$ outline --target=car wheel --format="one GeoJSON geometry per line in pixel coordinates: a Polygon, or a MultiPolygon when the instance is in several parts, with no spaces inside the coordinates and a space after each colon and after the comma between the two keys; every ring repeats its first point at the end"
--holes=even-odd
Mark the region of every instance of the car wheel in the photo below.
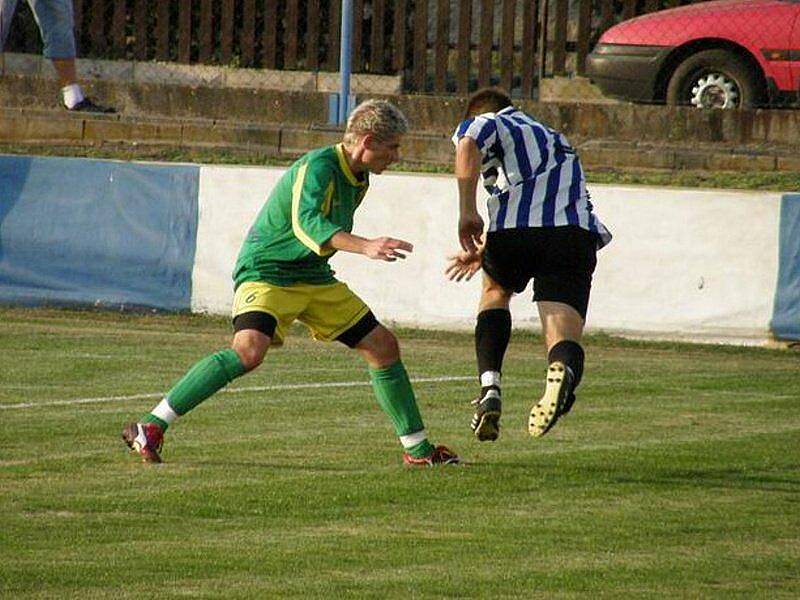
{"type": "Polygon", "coordinates": [[[678,66],[668,83],[666,99],[669,105],[687,105],[702,108],[751,108],[760,104],[764,95],[759,78],[752,67],[743,59],[726,50],[707,50],[691,55],[678,66]]]}

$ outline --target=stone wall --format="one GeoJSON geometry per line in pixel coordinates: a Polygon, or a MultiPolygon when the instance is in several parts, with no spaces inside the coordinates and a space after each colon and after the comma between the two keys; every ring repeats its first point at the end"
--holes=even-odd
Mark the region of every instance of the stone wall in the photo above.
{"type": "MultiPolygon", "coordinates": [[[[68,114],[58,107],[59,87],[38,57],[6,54],[6,73],[0,83],[0,143],[151,144],[185,147],[212,146],[258,150],[265,153],[294,155],[339,138],[341,132],[328,126],[328,93],[319,88],[321,78],[316,78],[317,89],[292,83],[312,74],[280,72],[287,82],[284,90],[269,89],[252,70],[248,86],[234,84],[236,69],[168,65],[81,61],[86,89],[100,101],[114,104],[121,113],[111,117],[68,114]],[[117,73],[113,77],[99,78],[100,73],[117,73]]],[[[521,107],[546,124],[565,133],[580,152],[587,167],[772,171],[795,171],[800,169],[800,110],[701,111],[696,109],[633,104],[576,102],[573,95],[568,103],[521,101],[521,107]]],[[[404,158],[423,163],[449,164],[453,158],[449,137],[464,111],[465,98],[456,96],[407,95],[385,94],[411,117],[412,131],[404,147],[404,158]]],[[[374,94],[358,93],[360,101],[374,94]]]]}

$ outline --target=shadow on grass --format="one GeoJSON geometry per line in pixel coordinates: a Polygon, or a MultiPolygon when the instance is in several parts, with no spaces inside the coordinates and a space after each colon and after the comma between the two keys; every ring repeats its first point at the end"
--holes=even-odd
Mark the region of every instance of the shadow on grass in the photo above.
{"type": "Polygon", "coordinates": [[[749,489],[762,491],[800,494],[800,476],[794,477],[780,476],[737,469],[688,469],[684,470],[665,471],[653,476],[634,477],[620,476],[613,479],[618,483],[643,484],[672,487],[679,485],[689,485],[699,487],[731,489],[749,489]]]}

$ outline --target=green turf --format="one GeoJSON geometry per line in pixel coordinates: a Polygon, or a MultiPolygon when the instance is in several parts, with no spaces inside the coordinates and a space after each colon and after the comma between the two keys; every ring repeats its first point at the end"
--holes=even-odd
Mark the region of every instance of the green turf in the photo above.
{"type": "MultiPolygon", "coordinates": [[[[145,398],[58,405],[57,401],[162,392],[198,358],[228,343],[227,322],[218,318],[0,308],[0,476],[0,597],[211,597],[242,598],[307,597],[441,598],[446,597],[765,598],[800,597],[800,372],[797,352],[624,341],[601,335],[586,339],[587,370],[575,409],[542,440],[530,439],[524,429],[529,403],[539,395],[544,366],[540,338],[516,331],[507,358],[503,430],[499,442],[479,444],[469,434],[471,382],[420,383],[416,387],[425,421],[434,441],[451,445],[467,462],[461,467],[410,470],[401,465],[399,445],[373,399],[364,369],[356,355],[335,345],[315,344],[299,331],[256,372],[234,383],[231,388],[354,381],[365,385],[221,393],[169,430],[162,466],[141,465],[118,438],[124,421],[141,416],[156,400],[145,398]]],[[[473,375],[472,341],[468,334],[399,331],[405,359],[412,378],[473,375]]]]}

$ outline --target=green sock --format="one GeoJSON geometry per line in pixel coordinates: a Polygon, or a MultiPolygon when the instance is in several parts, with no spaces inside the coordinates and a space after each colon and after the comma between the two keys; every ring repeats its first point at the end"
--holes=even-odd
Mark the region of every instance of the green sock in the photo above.
{"type": "Polygon", "coordinates": [[[428,456],[433,452],[434,448],[427,439],[423,424],[409,378],[401,360],[387,367],[378,369],[369,369],[373,389],[381,409],[391,418],[396,433],[407,452],[417,458],[428,456]]]}
{"type": "MultiPolygon", "coordinates": [[[[237,353],[231,349],[226,349],[205,357],[196,363],[175,385],[166,396],[167,403],[177,416],[184,415],[233,380],[245,373],[245,369],[237,353]]],[[[166,431],[169,423],[152,412],[144,418],[144,422],[154,422],[158,424],[166,431]]]]}

